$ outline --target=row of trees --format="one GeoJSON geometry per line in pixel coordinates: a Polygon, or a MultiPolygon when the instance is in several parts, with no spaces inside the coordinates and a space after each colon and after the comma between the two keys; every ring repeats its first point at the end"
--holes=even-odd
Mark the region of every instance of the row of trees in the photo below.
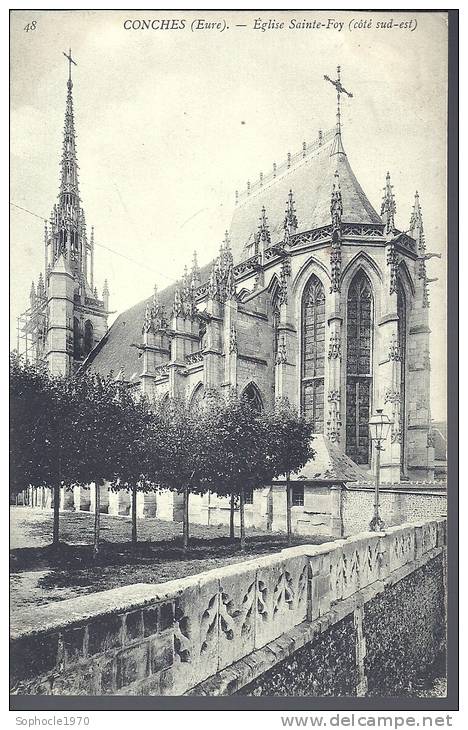
{"type": "Polygon", "coordinates": [[[245,400],[233,393],[226,399],[214,395],[205,399],[203,407],[191,407],[182,399],[168,399],[150,404],[146,398],[135,398],[130,388],[119,381],[94,375],[66,378],[54,376],[13,356],[11,363],[10,436],[11,490],[14,495],[29,486],[50,486],[54,496],[53,544],[59,544],[59,507],[61,487],[95,484],[95,526],[94,551],[99,551],[100,503],[100,487],[107,481],[114,490],[123,489],[131,491],[132,541],[137,542],[137,491],[167,489],[183,494],[183,544],[186,551],[189,539],[189,494],[205,494],[208,490],[231,498],[231,536],[234,536],[234,507],[240,505],[240,547],[245,548],[244,500],[246,492],[267,484],[275,477],[285,475],[287,486],[287,525],[289,542],[291,538],[291,495],[290,476],[313,457],[310,424],[293,411],[286,400],[278,402],[273,412],[260,414],[245,400]]]}

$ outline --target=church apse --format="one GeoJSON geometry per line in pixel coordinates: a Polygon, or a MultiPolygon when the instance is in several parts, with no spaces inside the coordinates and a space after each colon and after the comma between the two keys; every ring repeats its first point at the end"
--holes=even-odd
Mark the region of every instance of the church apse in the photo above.
{"type": "Polygon", "coordinates": [[[398,482],[402,475],[431,475],[430,428],[429,333],[427,316],[429,297],[425,244],[418,196],[408,233],[398,230],[395,221],[396,207],[390,177],[386,176],[381,214],[374,209],[353,172],[343,145],[341,123],[343,95],[352,96],[342,88],[339,71],[333,86],[338,96],[336,127],[320,133],[312,143],[303,143],[302,148],[236,195],[232,221],[215,259],[199,269],[196,258],[177,283],[145,300],[118,317],[90,364],[96,372],[123,371],[147,395],[191,395],[200,382],[206,397],[213,391],[226,394],[235,388],[240,395],[249,383],[257,384],[265,408],[272,407],[276,398],[285,397],[314,424],[314,431],[325,436],[363,468],[363,475],[373,466],[368,427],[370,415],[379,407],[392,418],[392,435],[382,456],[382,480],[398,482]],[[408,288],[404,272],[413,283],[414,293],[408,288]]]}

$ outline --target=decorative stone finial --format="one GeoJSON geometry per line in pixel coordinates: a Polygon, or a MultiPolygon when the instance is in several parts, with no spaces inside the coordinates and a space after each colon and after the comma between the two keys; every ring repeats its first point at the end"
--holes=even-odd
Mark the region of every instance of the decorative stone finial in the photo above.
{"type": "Polygon", "coordinates": [[[381,215],[386,226],[386,233],[393,233],[395,229],[395,218],[396,208],[392,185],[390,179],[390,173],[387,171],[386,180],[386,184],[384,190],[384,194],[381,209],[381,215]]]}
{"type": "Polygon", "coordinates": [[[283,227],[285,231],[285,239],[288,240],[290,236],[296,232],[298,225],[295,206],[294,202],[292,189],[290,189],[288,196],[287,205],[285,213],[285,217],[283,227]]]}
{"type": "Polygon", "coordinates": [[[196,289],[200,284],[201,280],[200,276],[200,272],[197,259],[197,254],[194,250],[192,261],[191,278],[191,285],[192,289],[196,289]]]}
{"type": "Polygon", "coordinates": [[[37,289],[36,294],[39,299],[43,299],[45,295],[45,289],[43,276],[41,271],[39,275],[37,289]]]}
{"type": "Polygon", "coordinates": [[[142,330],[142,334],[146,334],[152,331],[153,327],[153,318],[150,303],[147,301],[146,305],[143,325],[142,330]]]}
{"type": "Polygon", "coordinates": [[[179,283],[177,283],[174,294],[174,298],[172,311],[174,316],[177,317],[181,316],[183,311],[180,287],[179,283]]]}

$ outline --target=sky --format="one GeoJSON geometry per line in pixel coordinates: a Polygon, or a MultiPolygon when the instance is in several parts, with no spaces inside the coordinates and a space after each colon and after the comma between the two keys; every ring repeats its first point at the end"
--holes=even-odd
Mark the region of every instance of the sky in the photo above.
{"type": "Polygon", "coordinates": [[[335,123],[336,94],[323,75],[334,77],[340,63],[343,85],[354,94],[352,99],[344,98],[342,114],[343,141],[351,166],[371,203],[379,212],[386,172],[390,171],[397,206],[396,225],[407,231],[416,189],[420,194],[428,251],[443,254],[428,263],[429,277],[439,279],[430,286],[432,416],[437,420],[446,418],[446,163],[447,25],[444,13],[419,13],[415,30],[396,25],[414,18],[412,13],[238,11],[35,11],[36,29],[24,30],[31,19],[31,11],[11,12],[11,202],[38,215],[39,219],[11,205],[11,345],[16,346],[16,317],[29,306],[29,289],[43,267],[43,218],[48,218],[57,196],[68,65],[62,53],[70,48],[78,66],[73,67],[73,88],[81,196],[88,227],[95,226],[95,279],[100,294],[107,277],[114,316],[151,294],[155,282],[161,288],[179,278],[196,249],[201,266],[215,256],[232,216],[235,194],[277,164],[335,123]],[[185,28],[168,30],[124,28],[142,20],[185,19],[185,28]],[[191,30],[193,20],[218,21],[225,30],[191,30]],[[325,23],[312,29],[289,28],[290,20],[325,23]],[[254,28],[257,19],[286,26],[264,31],[254,28]],[[354,27],[349,21],[372,20],[372,28],[354,27]]]}

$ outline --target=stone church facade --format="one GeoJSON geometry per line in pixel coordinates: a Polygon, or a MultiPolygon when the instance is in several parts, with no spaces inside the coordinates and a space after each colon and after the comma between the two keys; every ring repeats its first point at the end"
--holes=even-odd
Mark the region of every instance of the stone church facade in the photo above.
{"type": "Polygon", "coordinates": [[[120,315],[107,331],[108,288],[100,299],[93,287],[93,235],[88,239],[78,191],[71,80],[69,78],[59,200],[45,234],[45,277],[31,295],[39,315],[34,324],[42,334],[36,338],[37,355],[47,361],[52,372],[88,371],[114,375],[150,398],[180,395],[196,403],[213,391],[227,392],[234,388],[248,397],[259,408],[272,408],[276,398],[284,396],[314,423],[314,428],[367,472],[373,461],[367,421],[378,407],[392,418],[391,434],[382,455],[382,480],[433,479],[434,467],[430,405],[429,303],[426,247],[420,202],[417,192],[410,221],[397,228],[395,198],[388,172],[385,181],[380,214],[373,208],[352,171],[342,140],[339,100],[336,126],[278,166],[237,195],[232,220],[215,261],[200,269],[195,256],[178,283],[154,294],[120,315]]]}

